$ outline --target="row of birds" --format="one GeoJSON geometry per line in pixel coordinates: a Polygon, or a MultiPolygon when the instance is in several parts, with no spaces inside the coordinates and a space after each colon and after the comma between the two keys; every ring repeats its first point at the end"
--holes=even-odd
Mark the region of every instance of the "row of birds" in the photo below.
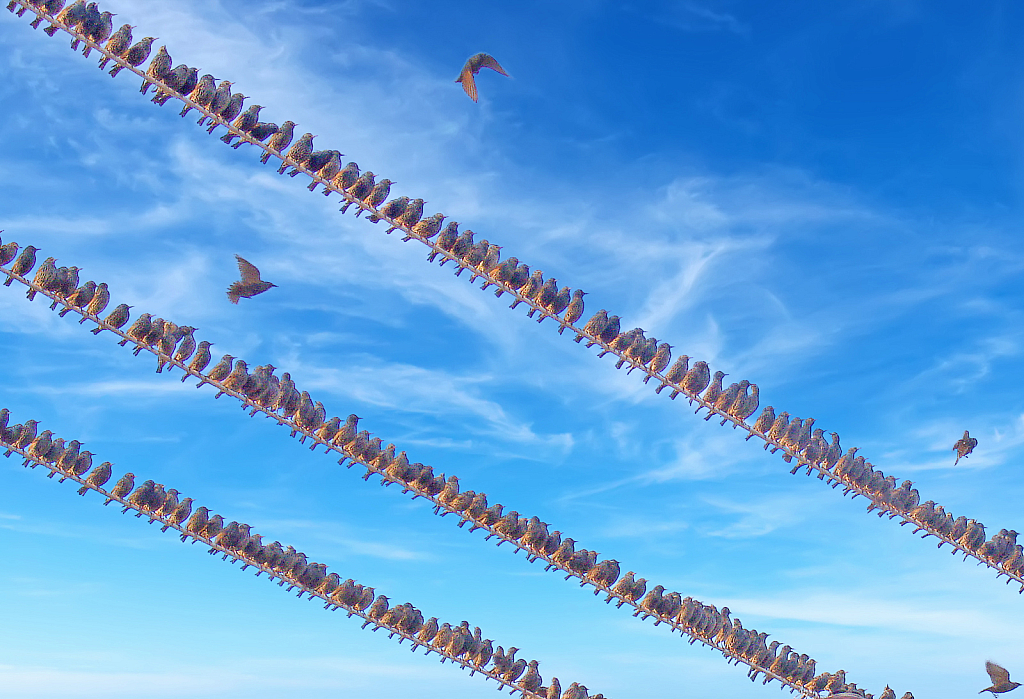
{"type": "MultiPolygon", "coordinates": [[[[1015,542],[1016,532],[1004,529],[987,541],[983,524],[962,516],[956,519],[933,501],[920,502],[919,493],[908,480],[897,487],[895,477],[885,475],[851,447],[844,455],[836,432],[826,441],[823,428],[813,428],[814,419],[791,418],[785,411],[776,417],[772,406],[766,406],[751,428],[753,433],[763,434],[820,469],[819,478],[825,477],[873,500],[869,510],[881,508],[879,515],[896,512],[931,533],[983,558],[999,569],[1017,577],[1024,575],[1024,547],[1015,542]]],[[[370,439],[368,433],[358,432],[352,415],[344,424],[338,416],[327,420],[322,402],[313,402],[307,392],[298,392],[287,373],[278,379],[272,366],[257,367],[250,376],[246,362],[226,354],[210,373],[210,378],[255,399],[263,407],[277,406],[288,417],[296,416],[298,424],[329,442],[340,439],[343,445],[351,439],[357,453],[365,453],[371,463],[383,453],[395,461],[387,466],[400,480],[428,483],[439,494],[445,485],[432,481],[426,467],[418,470],[394,455],[394,445],[382,449],[379,438],[370,439]],[[405,477],[407,467],[416,471],[412,478],[405,477]]],[[[705,361],[688,368],[685,354],[672,365],[658,391],[671,383],[741,421],[757,409],[757,386],[744,380],[722,389],[722,371],[711,377],[705,361]]],[[[196,342],[193,328],[143,314],[127,330],[128,337],[139,342],[136,353],[145,345],[155,347],[162,355],[156,371],[162,372],[170,357],[198,372],[206,370],[212,358],[210,341],[196,342]]],[[[48,256],[34,273],[33,282],[56,296],[50,308],[55,310],[60,300],[95,317],[110,303],[107,284],[88,281],[79,286],[78,267],[55,267],[55,258],[48,256]]],[[[587,323],[586,330],[603,340],[607,337],[612,348],[627,346],[621,336],[643,337],[640,329],[614,335],[601,311],[587,323]]],[[[31,271],[38,249],[29,244],[14,261],[11,271],[22,276],[31,271]]],[[[103,322],[120,329],[130,321],[130,306],[120,303],[103,322]]],[[[9,263],[18,252],[17,242],[0,243],[0,266],[9,263]]],[[[26,296],[31,300],[37,292],[30,287],[26,296]]],[[[637,343],[629,342],[626,356],[637,343]]],[[[92,331],[102,332],[102,324],[92,331]]]]}
{"type": "MultiPolygon", "coordinates": [[[[149,514],[150,522],[163,521],[165,531],[173,526],[183,531],[182,542],[190,538],[213,544],[210,553],[224,552],[248,565],[257,565],[280,579],[279,584],[301,589],[299,595],[319,596],[329,601],[325,608],[343,609],[363,614],[367,620],[363,628],[371,624],[400,632],[414,640],[413,651],[421,645],[448,658],[459,658],[479,671],[485,672],[527,692],[554,699],[604,699],[602,694],[589,695],[587,686],[574,682],[562,692],[558,678],[554,678],[545,686],[536,660],[516,659],[516,647],[504,648],[483,637],[479,626],[471,630],[466,620],[457,625],[442,623],[435,617],[428,619],[410,603],[392,605],[388,597],[350,579],[342,581],[337,573],[328,571],[326,565],[308,560],[307,555],[277,541],[264,545],[261,535],[251,531],[250,524],[228,521],[203,506],[195,507],[192,497],[179,498],[180,492],[149,479],[136,486],[134,473],[128,472],[119,478],[109,492],[102,489],[112,479],[112,464],[106,461],[92,469],[90,451],[80,451],[81,443],[54,437],[50,430],[44,430],[26,443],[30,433],[8,424],[9,410],[0,408],[0,440],[6,446],[25,450],[25,465],[43,464],[51,469],[50,476],[61,475],[61,483],[71,475],[86,483],[77,491],[81,496],[93,489],[106,496],[105,506],[116,500],[125,505],[123,513],[135,508],[138,517],[149,514]]],[[[30,420],[24,424],[36,425],[38,421],[30,420]]]]}
{"type": "MultiPolygon", "coordinates": [[[[377,472],[385,485],[400,483],[408,491],[433,500],[436,512],[455,513],[474,530],[482,527],[501,539],[516,543],[534,557],[570,573],[608,593],[607,602],[636,605],[636,615],[652,616],[673,625],[696,640],[712,644],[752,664],[751,679],[756,679],[758,668],[768,669],[773,675],[815,690],[849,688],[842,673],[815,675],[814,660],[774,641],[766,643],[767,634],[744,628],[738,619],[731,619],[728,607],[721,610],[655,585],[649,592],[647,581],[630,571],[620,577],[619,561],[608,559],[599,561],[597,552],[576,547],[576,541],[548,528],[537,516],[527,518],[499,503],[489,505],[486,494],[461,489],[457,476],[435,475],[432,467],[410,461],[406,453],[358,428],[359,416],[327,418],[324,406],[305,391],[299,391],[288,373],[277,376],[273,365],[258,366],[250,372],[245,361],[225,354],[197,385],[208,383],[244,396],[243,408],[256,407],[279,414],[293,426],[292,437],[300,430],[314,438],[313,446],[330,445],[368,466],[364,479],[377,472]]],[[[187,366],[190,371],[203,374],[212,362],[211,342],[196,342],[192,326],[178,324],[143,313],[124,333],[136,344],[136,355],[146,346],[158,351],[158,373],[173,365],[187,366]]],[[[64,445],[54,442],[48,433],[37,434],[38,424],[31,420],[23,425],[5,426],[5,441],[61,463],[64,445]]],[[[55,296],[54,308],[62,297],[67,304],[93,316],[105,309],[92,304],[97,299],[77,297],[64,280],[68,272],[35,276],[34,281],[55,296]]],[[[120,306],[103,321],[121,327],[128,324],[128,310],[120,306]]],[[[110,475],[101,468],[94,477],[105,481],[110,475]]]]}
{"type": "MultiPolygon", "coordinates": [[[[376,183],[373,172],[360,173],[357,163],[340,164],[341,153],[336,150],[313,151],[314,134],[306,133],[292,145],[295,124],[287,120],[282,126],[258,121],[261,105],[252,105],[243,113],[241,109],[246,96],[231,92],[231,81],[223,81],[218,85],[211,74],[198,78],[198,70],[181,65],[174,68],[165,47],[161,47],[146,71],[149,77],[163,84],[153,101],[163,105],[173,92],[186,96],[218,116],[224,122],[235,120],[233,126],[258,141],[269,139],[267,146],[278,154],[290,146],[286,156],[350,196],[341,211],[349,209],[353,199],[380,211],[367,217],[376,224],[383,216],[409,230],[410,235],[428,241],[438,234],[435,245],[462,263],[456,275],[471,268],[471,283],[479,276],[486,277],[482,289],[498,281],[497,297],[508,288],[556,316],[565,313],[559,333],[583,315],[585,291],[558,287],[556,279],[544,279],[541,270],[532,272],[514,256],[501,261],[500,247],[485,240],[474,242],[472,231],[459,232],[455,221],[440,229],[446,217],[439,213],[423,219],[423,200],[400,197],[386,202],[392,182],[386,179],[376,183]]],[[[744,380],[723,388],[724,371],[712,375],[706,362],[696,362],[691,369],[684,354],[669,369],[657,392],[674,383],[692,397],[699,396],[717,412],[743,421],[757,410],[758,402],[757,385],[744,380]]],[[[133,45],[130,24],[113,31],[112,12],[99,12],[97,4],[79,0],[63,9],[63,2],[33,0],[32,4],[96,43],[106,42],[105,48],[137,68],[149,58],[154,38],[147,37],[133,45]]],[[[644,383],[670,365],[672,345],[645,337],[642,328],[621,332],[618,319],[602,309],[589,320],[583,331],[603,343],[620,356],[617,369],[627,362],[650,371],[644,383]]],[[[802,451],[826,450],[820,429],[809,433],[813,420],[785,422],[786,414],[777,419],[769,405],[755,423],[753,431],[776,439],[783,437],[785,446],[802,451]]],[[[94,306],[104,305],[105,286],[90,283],[77,287],[77,268],[55,268],[53,258],[47,258],[37,274],[45,288],[65,294],[73,303],[81,301],[94,306]]],[[[182,341],[182,348],[174,355],[189,355],[198,348],[187,325],[166,333],[151,326],[142,332],[146,323],[141,317],[133,327],[139,333],[171,347],[182,341]]],[[[14,268],[22,275],[33,267],[35,249],[28,245],[14,268]]],[[[925,506],[914,508],[921,522],[931,526],[934,520],[946,521],[939,506],[937,515],[925,506]]],[[[118,328],[128,321],[128,307],[122,303],[107,319],[118,328]]],[[[194,364],[209,363],[209,343],[200,343],[194,364]]],[[[17,250],[16,245],[0,248],[0,265],[10,261],[17,250]]],[[[323,404],[306,408],[307,422],[315,423],[323,404]]],[[[1014,563],[1024,567],[1024,556],[1017,547],[1012,556],[1014,563]]],[[[230,132],[221,139],[229,145],[236,135],[230,132]]],[[[961,533],[973,542],[978,524],[973,531],[961,533]]],[[[44,30],[52,36],[58,27],[54,25],[44,30]]],[[[145,94],[151,84],[145,80],[141,89],[145,94]]],[[[212,120],[209,130],[212,134],[219,122],[212,120]]],[[[289,166],[285,161],[278,171],[283,174],[289,166]]],[[[435,249],[427,258],[432,261],[439,254],[435,249]]],[[[185,116],[191,108],[187,103],[180,115],[185,116]]],[[[994,546],[997,557],[1006,547],[994,546]]],[[[885,488],[869,491],[885,496],[885,488]]],[[[271,153],[265,152],[261,161],[267,163],[271,153]]],[[[289,175],[296,176],[301,171],[293,167],[289,175]]],[[[115,66],[110,75],[117,75],[121,66],[115,66]]],[[[853,476],[853,484],[867,486],[853,476]]],[[[319,181],[314,180],[308,188],[314,190],[319,181]]],[[[99,65],[102,69],[108,61],[104,56],[99,65]]],[[[673,400],[680,391],[673,389],[673,400]]],[[[325,196],[333,191],[325,187],[325,196]]],[[[839,439],[833,432],[833,444],[839,439]]],[[[78,39],[71,46],[77,50],[78,39]]]]}
{"type": "MultiPolygon", "coordinates": [[[[1024,575],[1024,547],[1016,543],[1017,531],[1002,529],[987,540],[984,524],[965,516],[955,517],[931,499],[922,503],[919,494],[912,481],[906,480],[898,485],[895,477],[886,475],[858,453],[856,446],[843,453],[837,433],[831,433],[831,441],[825,439],[824,430],[817,428],[811,430],[814,420],[791,419],[785,411],[776,417],[768,406],[752,427],[799,455],[807,465],[807,476],[817,467],[819,479],[827,479],[833,488],[844,485],[844,494],[863,495],[869,499],[868,511],[879,510],[878,516],[900,517],[918,526],[914,531],[926,531],[925,537],[934,536],[940,539],[939,548],[945,543],[953,544],[961,550],[977,555],[994,568],[1020,580],[1024,575]]],[[[800,469],[802,464],[798,463],[791,473],[800,469]]],[[[792,457],[787,454],[784,458],[789,462],[792,457]]]]}

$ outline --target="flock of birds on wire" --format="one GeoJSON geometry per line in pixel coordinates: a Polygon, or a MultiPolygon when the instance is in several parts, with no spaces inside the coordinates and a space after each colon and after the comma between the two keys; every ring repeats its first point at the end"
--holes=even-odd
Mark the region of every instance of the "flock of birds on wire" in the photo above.
{"type": "MultiPolygon", "coordinates": [[[[489,505],[486,494],[460,488],[458,477],[435,474],[432,467],[409,460],[407,453],[360,428],[358,415],[328,418],[324,404],[297,388],[289,373],[275,374],[276,367],[267,363],[250,371],[246,361],[226,354],[212,368],[212,342],[195,340],[195,328],[143,313],[127,329],[121,346],[134,342],[136,355],[148,347],[158,355],[158,374],[177,366],[185,370],[182,381],[198,373],[202,377],[197,387],[209,383],[219,389],[216,398],[228,391],[244,400],[242,407],[279,414],[292,428],[292,438],[302,431],[301,443],[309,436],[315,446],[330,445],[345,454],[339,464],[351,459],[368,467],[364,479],[375,473],[381,476],[383,486],[398,482],[407,490],[436,502],[435,512],[453,513],[461,517],[460,527],[469,523],[513,544],[557,567],[609,594],[606,600],[636,606],[636,616],[654,617],[657,624],[665,622],[691,638],[727,651],[727,656],[748,662],[752,681],[765,669],[764,684],[777,678],[812,692],[850,692],[869,699],[873,696],[847,681],[844,672],[815,674],[815,660],[777,641],[767,642],[767,633],[745,628],[726,606],[720,609],[656,585],[648,589],[648,581],[629,571],[622,575],[617,559],[598,560],[598,552],[576,547],[576,541],[548,528],[537,516],[527,518],[499,503],[489,505]]],[[[95,335],[109,327],[120,330],[130,323],[130,306],[121,303],[101,321],[98,317],[110,303],[108,286],[88,281],[78,286],[78,267],[55,268],[52,256],[39,266],[31,282],[53,298],[52,311],[62,304],[61,317],[74,310],[82,314],[81,322],[96,320],[95,335]]],[[[66,444],[47,430],[39,433],[37,421],[8,426],[6,411],[0,414],[1,440],[79,477],[91,467],[91,455],[77,442],[66,444]]],[[[38,250],[28,245],[12,266],[5,285],[32,271],[25,261],[38,250]]],[[[111,477],[109,464],[102,464],[85,481],[100,488],[111,477]]],[[[16,243],[0,243],[0,265],[7,262],[16,243]]],[[[174,502],[182,519],[192,502],[174,502]]],[[[31,286],[25,296],[32,300],[37,293],[31,286]]],[[[154,488],[152,481],[139,487],[154,488]]],[[[884,692],[880,698],[894,699],[884,692]]]]}
{"type": "MultiPolygon", "coordinates": [[[[307,188],[312,192],[321,181],[328,182],[322,194],[340,191],[347,195],[342,212],[358,201],[357,218],[365,209],[372,224],[386,218],[391,224],[388,233],[402,227],[408,240],[416,238],[435,247],[428,257],[431,262],[443,251],[442,267],[450,258],[458,262],[457,277],[468,267],[471,281],[484,277],[483,289],[495,284],[497,297],[510,290],[518,295],[511,308],[526,300],[531,303],[530,318],[540,307],[557,318],[560,334],[583,316],[585,292],[565,286],[511,257],[501,260],[501,247],[486,240],[475,241],[472,230],[461,231],[440,212],[424,218],[424,199],[402,196],[388,200],[393,182],[362,171],[354,161],[342,166],[340,150],[313,150],[313,133],[306,133],[293,143],[295,122],[259,122],[261,104],[242,109],[246,95],[230,92],[233,84],[179,63],[176,67],[163,45],[144,72],[160,85],[151,101],[162,106],[175,94],[187,97],[266,148],[261,161],[266,164],[272,154],[286,153],[286,158],[318,176],[307,188]]],[[[901,517],[931,534],[978,556],[997,569],[1019,579],[1024,573],[1024,548],[1016,542],[1017,532],[1004,529],[987,540],[983,524],[962,516],[956,519],[933,501],[923,502],[909,480],[899,485],[856,453],[858,448],[841,451],[838,434],[814,427],[814,418],[800,419],[766,406],[749,430],[768,439],[764,449],[784,447],[786,462],[799,455],[794,473],[803,465],[819,469],[819,477],[872,500],[867,510],[901,517]]],[[[588,345],[602,344],[601,357],[612,351],[619,356],[617,369],[628,363],[649,375],[643,380],[662,379],[656,393],[671,385],[673,400],[682,391],[709,409],[705,421],[717,414],[741,424],[759,408],[758,386],[745,380],[723,386],[724,372],[711,372],[707,363],[680,356],[672,363],[672,345],[647,336],[641,327],[622,332],[620,318],[601,309],[588,320],[575,342],[590,338],[588,345]]],[[[208,376],[269,406],[334,443],[352,438],[358,452],[380,450],[379,457],[394,457],[399,465],[387,466],[399,474],[407,466],[364,432],[355,432],[354,414],[343,425],[339,417],[327,420],[323,404],[296,390],[287,373],[278,378],[269,364],[250,373],[244,361],[225,355],[208,376]]],[[[113,29],[112,13],[99,11],[97,3],[78,0],[65,7],[65,0],[29,0],[33,6],[137,68],[151,57],[154,36],[133,43],[131,25],[113,29]]],[[[211,362],[210,342],[196,342],[192,328],[142,314],[128,330],[130,338],[160,350],[158,373],[172,359],[202,373],[211,362]]],[[[98,316],[110,302],[106,283],[78,284],[78,267],[56,267],[51,256],[42,262],[32,281],[88,315],[98,316]]],[[[779,675],[799,682],[826,683],[815,691],[849,691],[849,686],[834,679],[843,673],[806,677],[807,659],[786,647],[768,664],[780,667],[779,675]]],[[[249,298],[275,286],[260,279],[258,269],[239,256],[242,279],[229,289],[229,299],[249,298]]],[[[24,276],[34,268],[36,247],[0,244],[0,266],[13,261],[12,272],[24,276]]],[[[458,80],[475,101],[474,75],[484,66],[508,75],[487,53],[471,56],[458,80]]],[[[130,321],[130,306],[120,303],[103,321],[119,329],[130,321]]],[[[407,483],[430,483],[440,496],[446,486],[420,473],[404,472],[407,483]]],[[[957,461],[971,453],[978,441],[967,434],[956,443],[957,461]]],[[[247,142],[230,132],[220,139],[236,148],[247,142]]],[[[12,0],[7,9],[22,16],[27,8],[12,0]]],[[[775,650],[777,643],[765,647],[763,637],[756,654],[775,650]]],[[[43,30],[52,37],[59,27],[53,24],[43,30]]],[[[31,22],[34,29],[44,21],[42,13],[31,22]]],[[[220,122],[211,119],[208,131],[212,134],[220,122]]],[[[152,83],[144,80],[140,91],[145,95],[152,83]]],[[[290,165],[284,161],[277,171],[284,175],[290,165]]],[[[116,65],[108,72],[115,77],[123,67],[116,65]]],[[[192,108],[186,103],[180,114],[184,117],[192,108]]],[[[98,67],[105,68],[109,59],[103,56],[98,67]]],[[[303,172],[293,166],[290,177],[303,172]]]]}
{"type": "Polygon", "coordinates": [[[517,648],[496,646],[491,639],[484,639],[480,627],[471,629],[467,621],[454,625],[435,618],[425,619],[423,613],[410,603],[392,604],[387,596],[328,570],[326,565],[308,559],[306,554],[276,541],[264,545],[261,534],[252,532],[250,525],[235,521],[225,522],[224,517],[194,503],[191,497],[181,498],[179,491],[147,479],[136,486],[135,474],[129,472],[120,477],[108,492],[103,488],[113,477],[112,464],[106,461],[93,468],[91,451],[82,450],[80,442],[55,437],[49,429],[34,436],[37,421],[29,420],[23,425],[8,425],[9,411],[4,407],[0,412],[0,442],[8,448],[7,457],[16,449],[25,453],[25,466],[46,465],[51,471],[49,476],[62,475],[60,483],[71,476],[83,484],[78,495],[94,490],[106,496],[105,506],[115,501],[124,505],[123,514],[134,508],[138,518],[148,514],[151,520],[164,522],[163,532],[172,527],[180,530],[182,540],[204,541],[213,546],[208,553],[224,552],[224,560],[230,557],[261,568],[279,579],[278,585],[301,589],[299,595],[318,596],[327,601],[325,608],[336,610],[342,608],[362,615],[366,620],[363,626],[392,629],[413,640],[413,651],[421,645],[442,655],[442,661],[458,658],[475,668],[522,690],[549,699],[604,699],[602,694],[589,695],[587,686],[573,682],[562,692],[559,680],[554,678],[545,686],[536,660],[516,659],[517,648]]]}

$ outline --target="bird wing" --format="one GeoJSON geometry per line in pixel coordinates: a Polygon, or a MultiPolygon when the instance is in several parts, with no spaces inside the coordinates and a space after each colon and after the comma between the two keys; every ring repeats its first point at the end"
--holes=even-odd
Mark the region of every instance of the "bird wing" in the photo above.
{"type": "Polygon", "coordinates": [[[986,661],[986,670],[994,686],[999,686],[1009,682],[1009,674],[1007,670],[996,664],[990,661],[986,661]]]}
{"type": "Polygon", "coordinates": [[[466,93],[474,102],[478,102],[478,96],[474,76],[474,72],[471,58],[464,66],[459,76],[455,81],[461,83],[463,88],[466,93]]]}
{"type": "Polygon", "coordinates": [[[259,270],[256,267],[240,256],[236,254],[236,258],[238,262],[238,266],[242,279],[242,283],[251,283],[261,281],[259,270]]]}
{"type": "Polygon", "coordinates": [[[485,54],[477,54],[478,58],[476,63],[477,67],[477,71],[481,68],[489,68],[507,77],[509,77],[507,73],[500,65],[493,56],[483,53],[485,54]]]}

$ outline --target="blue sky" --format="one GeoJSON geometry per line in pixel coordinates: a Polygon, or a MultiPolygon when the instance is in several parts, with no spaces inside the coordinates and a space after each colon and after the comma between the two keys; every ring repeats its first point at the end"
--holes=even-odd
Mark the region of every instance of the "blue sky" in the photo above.
{"type": "MultiPolygon", "coordinates": [[[[689,2],[617,3],[204,2],[138,3],[110,0],[101,5],[168,47],[173,58],[235,83],[273,121],[293,120],[364,167],[396,181],[394,192],[419,197],[545,273],[587,292],[588,311],[604,307],[721,370],[759,383],[763,404],[817,419],[887,473],[916,480],[923,496],[996,529],[1019,525],[1024,404],[1015,382],[1022,357],[1021,225],[1022,11],[1017,5],[879,1],[826,9],[817,3],[689,2]],[[492,52],[513,78],[482,73],[478,106],[453,81],[467,55],[492,52]],[[954,468],[950,448],[965,428],[980,440],[977,451],[954,468]]],[[[139,96],[135,76],[108,77],[67,47],[1,12],[0,234],[83,268],[82,278],[109,282],[114,300],[194,327],[219,350],[287,370],[334,414],[359,413],[371,431],[495,500],[542,519],[653,581],[721,607],[878,694],[886,683],[920,697],[972,694],[985,685],[984,659],[1020,672],[1020,596],[988,571],[960,561],[812,479],[790,476],[785,464],[734,432],[703,421],[587,350],[425,260],[421,245],[404,244],[260,163],[253,149],[230,150],[192,122],[139,96]],[[224,297],[238,253],[280,287],[235,308],[224,297]]],[[[541,662],[541,671],[617,699],[773,695],[716,655],[599,603],[579,588],[430,514],[428,507],[361,479],[204,388],[153,373],[154,364],[23,298],[16,286],[0,290],[1,404],[139,475],[154,479],[431,615],[481,626],[489,637],[541,662]]],[[[480,696],[481,683],[227,565],[11,461],[1,463],[0,683],[10,697],[272,697],[307,691],[458,697],[480,696]]]]}

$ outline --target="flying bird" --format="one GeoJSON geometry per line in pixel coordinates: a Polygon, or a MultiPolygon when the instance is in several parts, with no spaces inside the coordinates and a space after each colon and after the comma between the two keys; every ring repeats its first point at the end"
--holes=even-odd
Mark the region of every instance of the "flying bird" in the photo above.
{"type": "Polygon", "coordinates": [[[278,285],[261,280],[260,273],[257,268],[239,255],[235,255],[242,280],[233,282],[226,293],[231,303],[237,304],[240,297],[250,298],[278,285]]]}
{"type": "Polygon", "coordinates": [[[998,693],[1003,693],[1008,692],[1020,686],[1020,683],[1010,681],[1008,671],[1002,667],[990,661],[986,661],[985,667],[993,686],[981,690],[979,694],[989,691],[994,696],[998,693]]]}
{"type": "Polygon", "coordinates": [[[479,53],[470,57],[467,61],[455,82],[460,82],[465,92],[474,102],[478,102],[478,94],[474,76],[483,68],[489,68],[507,77],[509,76],[496,60],[488,54],[484,53],[479,53]]]}
{"type": "Polygon", "coordinates": [[[965,430],[963,437],[955,443],[952,449],[957,452],[957,458],[954,465],[958,464],[959,460],[968,456],[978,444],[978,440],[969,436],[969,431],[965,430]]]}

